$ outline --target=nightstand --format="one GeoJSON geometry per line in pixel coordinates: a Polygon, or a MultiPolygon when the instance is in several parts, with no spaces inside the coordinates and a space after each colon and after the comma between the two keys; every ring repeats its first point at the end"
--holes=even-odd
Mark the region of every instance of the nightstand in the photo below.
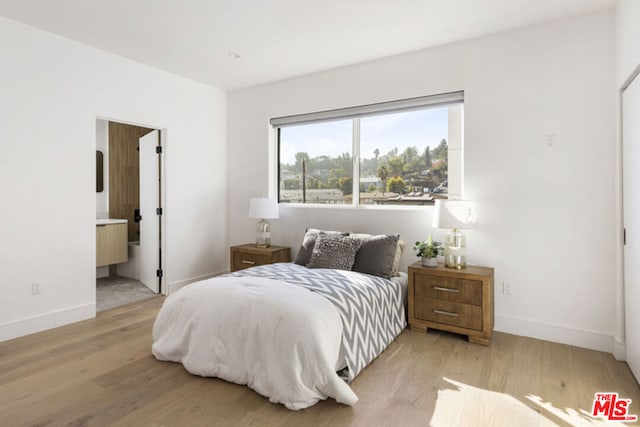
{"type": "Polygon", "coordinates": [[[469,342],[484,345],[488,345],[492,335],[494,319],[494,269],[489,267],[469,266],[460,270],[445,268],[441,263],[436,267],[423,267],[419,261],[409,266],[408,273],[409,277],[408,298],[409,323],[411,330],[425,332],[430,328],[448,331],[468,336],[469,342]]]}
{"type": "Polygon", "coordinates": [[[281,246],[272,246],[265,248],[257,248],[255,244],[244,244],[230,247],[230,270],[231,272],[255,266],[281,262],[289,262],[291,259],[290,248],[281,246]]]}

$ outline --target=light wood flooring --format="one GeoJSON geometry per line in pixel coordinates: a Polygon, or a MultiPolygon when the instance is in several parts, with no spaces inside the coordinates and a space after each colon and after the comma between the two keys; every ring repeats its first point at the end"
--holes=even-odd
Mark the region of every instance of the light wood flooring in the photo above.
{"type": "Polygon", "coordinates": [[[246,387],[214,379],[191,376],[179,364],[155,360],[150,353],[152,324],[164,297],[155,297],[142,302],[102,312],[94,319],[6,342],[0,344],[0,426],[49,425],[197,426],[202,425],[292,426],[341,425],[374,426],[439,426],[616,425],[588,419],[595,391],[616,391],[623,397],[632,399],[630,413],[640,415],[640,390],[625,363],[618,362],[609,354],[496,332],[489,347],[469,343],[459,336],[435,332],[424,334],[407,330],[377,359],[356,378],[352,387],[361,400],[351,408],[327,399],[306,410],[293,412],[274,404],[246,387]]]}

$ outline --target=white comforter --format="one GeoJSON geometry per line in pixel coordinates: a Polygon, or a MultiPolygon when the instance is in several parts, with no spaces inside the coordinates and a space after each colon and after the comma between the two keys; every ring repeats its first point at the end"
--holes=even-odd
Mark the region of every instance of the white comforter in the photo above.
{"type": "Polygon", "coordinates": [[[167,298],[154,324],[152,353],[157,359],[182,363],[187,371],[196,375],[217,377],[234,383],[245,384],[275,403],[281,403],[294,410],[308,407],[329,396],[342,404],[353,405],[359,400],[352,390],[336,373],[336,367],[340,365],[339,357],[343,326],[336,308],[327,299],[304,288],[275,280],[257,277],[218,277],[186,286],[167,298]]]}

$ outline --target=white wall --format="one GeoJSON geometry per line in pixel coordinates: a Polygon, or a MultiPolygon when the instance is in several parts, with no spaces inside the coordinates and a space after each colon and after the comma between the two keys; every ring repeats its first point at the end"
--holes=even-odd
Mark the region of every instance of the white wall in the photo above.
{"type": "MultiPolygon", "coordinates": [[[[614,214],[615,74],[613,11],[608,11],[347,67],[257,87],[233,91],[229,95],[229,244],[253,241],[254,221],[247,217],[249,199],[269,192],[269,118],[461,90],[465,90],[465,197],[477,200],[479,228],[468,232],[468,262],[496,267],[496,330],[611,351],[615,329],[614,241],[612,234],[614,214]],[[514,282],[512,297],[500,293],[504,279],[514,282]],[[554,143],[548,147],[546,135],[554,135],[554,143]]],[[[282,207],[281,219],[273,221],[272,243],[290,245],[296,251],[306,226],[383,233],[398,232],[411,243],[431,233],[442,240],[444,231],[431,229],[432,208],[397,210],[336,209],[282,207]]],[[[403,259],[404,267],[416,260],[409,248],[403,259]]]]}
{"type": "Polygon", "coordinates": [[[96,119],[101,117],[132,122],[166,130],[165,268],[167,281],[174,286],[194,278],[207,276],[225,269],[227,247],[225,202],[227,189],[226,100],[225,92],[104,52],[4,18],[0,18],[0,126],[3,153],[0,159],[0,193],[3,207],[0,212],[0,341],[32,332],[91,317],[95,314],[95,226],[96,204],[95,179],[96,119]],[[43,295],[31,296],[32,280],[41,280],[43,295]]]}
{"type": "Polygon", "coordinates": [[[619,88],[625,82],[640,65],[640,25],[638,25],[640,17],[640,2],[636,0],[618,0],[616,10],[616,35],[617,59],[616,63],[617,67],[617,80],[619,88]]]}

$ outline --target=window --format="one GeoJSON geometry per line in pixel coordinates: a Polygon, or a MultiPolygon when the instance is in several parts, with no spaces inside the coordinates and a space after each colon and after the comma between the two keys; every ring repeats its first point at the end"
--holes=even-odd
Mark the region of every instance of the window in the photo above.
{"type": "Polygon", "coordinates": [[[270,120],[277,132],[278,150],[278,199],[282,203],[369,205],[432,205],[437,198],[460,197],[462,192],[462,138],[463,92],[446,94],[281,118],[270,120]]]}

